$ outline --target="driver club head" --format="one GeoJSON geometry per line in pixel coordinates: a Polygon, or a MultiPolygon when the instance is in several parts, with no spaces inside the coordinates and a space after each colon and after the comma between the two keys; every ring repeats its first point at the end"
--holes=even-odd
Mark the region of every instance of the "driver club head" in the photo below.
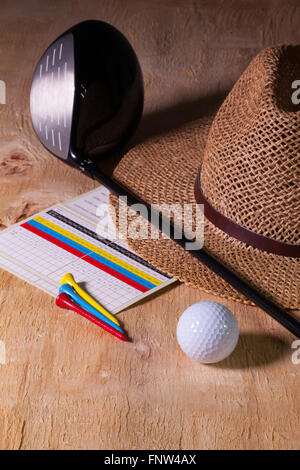
{"type": "Polygon", "coordinates": [[[137,58],[133,49],[122,33],[112,26],[102,21],[90,20],[77,24],[63,34],[49,46],[38,63],[34,73],[30,95],[30,108],[33,127],[42,144],[53,154],[70,164],[84,168],[84,161],[88,158],[94,160],[120,149],[129,139],[134,132],[142,116],[144,94],[141,69],[137,58]]]}

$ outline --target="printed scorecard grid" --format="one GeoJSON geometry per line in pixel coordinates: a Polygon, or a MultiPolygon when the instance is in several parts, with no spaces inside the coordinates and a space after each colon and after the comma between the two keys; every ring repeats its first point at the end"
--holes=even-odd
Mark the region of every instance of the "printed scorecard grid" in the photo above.
{"type": "Polygon", "coordinates": [[[68,203],[55,206],[23,222],[3,231],[0,235],[0,266],[54,296],[57,295],[61,277],[67,272],[71,272],[78,283],[106,308],[114,314],[175,280],[156,269],[128,248],[126,242],[118,240],[109,240],[96,233],[97,220],[95,213],[99,204],[108,204],[108,191],[101,187],[68,203]]]}

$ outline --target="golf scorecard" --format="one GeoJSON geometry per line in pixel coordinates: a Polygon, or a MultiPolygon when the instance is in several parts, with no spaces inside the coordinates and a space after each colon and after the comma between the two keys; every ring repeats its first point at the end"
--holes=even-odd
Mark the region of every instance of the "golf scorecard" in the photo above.
{"type": "Polygon", "coordinates": [[[102,220],[105,212],[103,208],[107,208],[105,216],[105,234],[114,229],[114,225],[109,216],[109,192],[104,187],[100,187],[67,202],[57,204],[31,217],[4,230],[0,234],[0,267],[6,270],[55,297],[58,293],[61,277],[68,272],[72,273],[77,283],[81,284],[86,291],[109,311],[114,314],[172,283],[175,279],[160,271],[139,256],[121,239],[99,235],[102,220]],[[97,216],[99,206],[101,206],[102,217],[97,216]]]}

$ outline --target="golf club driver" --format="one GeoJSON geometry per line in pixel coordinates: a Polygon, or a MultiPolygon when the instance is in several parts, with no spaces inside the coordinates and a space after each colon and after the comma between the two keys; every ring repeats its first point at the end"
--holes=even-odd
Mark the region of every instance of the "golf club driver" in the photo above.
{"type": "MultiPolygon", "coordinates": [[[[116,196],[127,196],[127,205],[142,204],[147,205],[98,169],[97,160],[109,157],[126,143],[134,132],[141,118],[143,106],[143,79],[138,60],[129,42],[116,28],[104,22],[92,20],[83,22],[69,29],[50,45],[39,61],[34,73],[30,97],[30,107],[33,126],[38,137],[44,146],[53,154],[97,180],[116,196]]],[[[196,258],[252,301],[297,337],[300,338],[300,322],[269,300],[202,249],[189,251],[196,258]]],[[[183,249],[189,241],[183,234],[180,239],[174,237],[174,226],[170,235],[183,249]]],[[[160,228],[164,227],[162,215],[160,215],[160,228]]],[[[148,210],[148,221],[152,213],[148,210]]]]}

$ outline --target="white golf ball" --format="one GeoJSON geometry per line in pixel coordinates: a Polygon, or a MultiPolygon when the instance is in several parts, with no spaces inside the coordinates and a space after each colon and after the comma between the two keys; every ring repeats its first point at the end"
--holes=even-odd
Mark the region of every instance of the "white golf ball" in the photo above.
{"type": "Polygon", "coordinates": [[[191,358],[200,362],[207,363],[215,363],[224,359],[232,353],[236,346],[238,340],[239,334],[237,322],[233,315],[225,306],[216,302],[204,301],[192,305],[185,310],[178,321],[177,330],[177,340],[182,350],[191,358]]]}

